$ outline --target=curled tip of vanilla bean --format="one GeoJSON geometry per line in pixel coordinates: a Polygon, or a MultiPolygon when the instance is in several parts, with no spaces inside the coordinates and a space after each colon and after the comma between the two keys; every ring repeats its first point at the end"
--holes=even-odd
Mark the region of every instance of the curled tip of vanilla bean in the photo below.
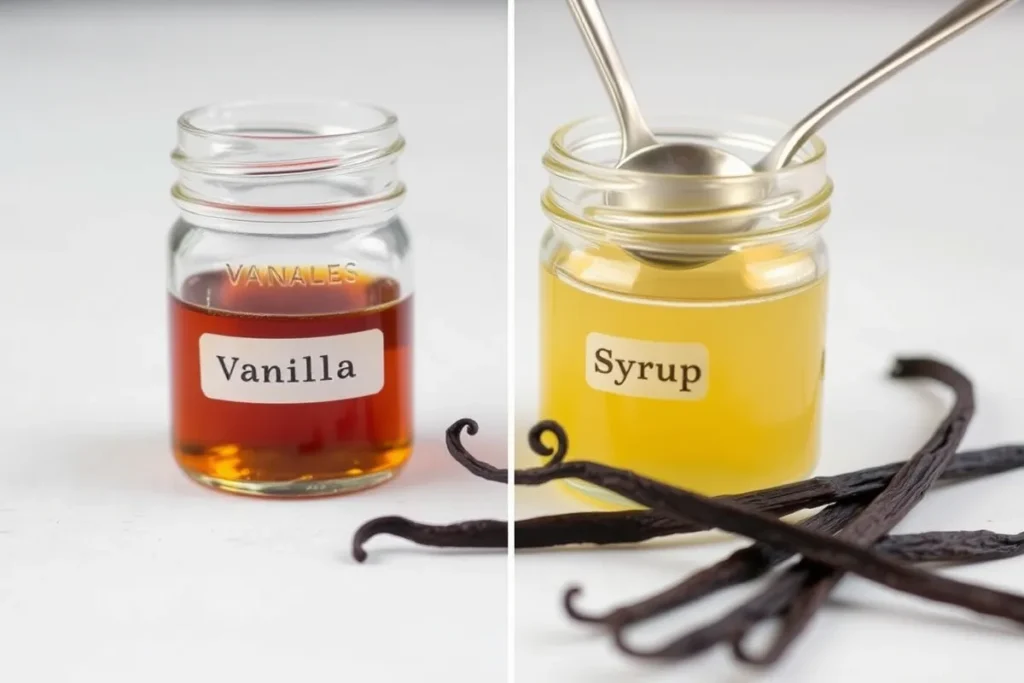
{"type": "Polygon", "coordinates": [[[577,585],[572,585],[566,589],[563,595],[563,605],[566,612],[570,617],[578,621],[588,623],[606,623],[609,619],[604,616],[593,616],[579,610],[576,605],[577,599],[583,590],[581,586],[577,585]]]}
{"type": "Polygon", "coordinates": [[[403,517],[395,516],[385,516],[368,521],[359,527],[353,536],[352,545],[352,556],[357,562],[362,563],[368,558],[364,546],[368,540],[380,534],[388,534],[400,536],[416,523],[403,517]]]}
{"type": "Polygon", "coordinates": [[[663,646],[646,649],[641,649],[633,646],[626,641],[625,633],[628,629],[629,623],[611,623],[610,634],[616,648],[625,654],[639,659],[666,660],[681,660],[690,658],[700,654],[717,645],[725,639],[724,635],[716,630],[710,630],[706,629],[695,631],[663,646]]]}
{"type": "Polygon", "coordinates": [[[400,538],[425,546],[450,548],[483,549],[506,547],[508,540],[508,522],[503,520],[480,519],[445,525],[435,525],[416,522],[400,516],[386,516],[366,522],[357,530],[353,538],[352,553],[357,562],[362,562],[368,557],[363,547],[368,540],[377,535],[386,534],[400,538]]]}
{"type": "Polygon", "coordinates": [[[475,435],[479,430],[479,426],[477,422],[471,418],[460,418],[450,426],[449,431],[453,430],[458,433],[465,429],[466,432],[471,435],[475,435]]]}
{"type": "Polygon", "coordinates": [[[542,457],[550,458],[546,466],[555,466],[562,462],[568,450],[568,437],[564,428],[558,423],[552,420],[543,420],[532,426],[528,433],[528,442],[532,451],[542,457]],[[552,434],[556,440],[556,446],[552,448],[546,445],[542,440],[543,434],[552,434]]]}
{"type": "Polygon", "coordinates": [[[446,431],[446,445],[450,454],[457,462],[474,475],[490,481],[501,482],[508,482],[508,470],[496,467],[478,459],[469,452],[462,443],[462,430],[473,436],[478,432],[479,427],[477,422],[470,418],[461,418],[452,424],[446,431]]]}

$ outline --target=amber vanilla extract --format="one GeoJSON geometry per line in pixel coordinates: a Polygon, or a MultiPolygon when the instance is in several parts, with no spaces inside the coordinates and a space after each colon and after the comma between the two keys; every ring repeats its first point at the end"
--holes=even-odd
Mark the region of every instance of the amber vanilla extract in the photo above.
{"type": "Polygon", "coordinates": [[[192,276],[171,303],[173,416],[172,429],[176,458],[190,475],[226,489],[300,480],[310,490],[321,479],[341,486],[346,479],[388,475],[405,461],[411,450],[412,425],[410,367],[411,297],[401,298],[398,284],[385,279],[363,279],[340,288],[304,289],[232,285],[224,271],[192,276]],[[297,355],[295,351],[317,346],[328,352],[297,355]]]}

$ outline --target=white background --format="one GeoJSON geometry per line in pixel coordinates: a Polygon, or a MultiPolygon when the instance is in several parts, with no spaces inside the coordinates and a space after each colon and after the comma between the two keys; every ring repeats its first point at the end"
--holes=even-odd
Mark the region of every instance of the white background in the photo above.
{"type": "Polygon", "coordinates": [[[22,683],[65,681],[359,680],[388,683],[443,676],[450,681],[502,681],[506,668],[506,560],[501,554],[431,553],[385,537],[369,545],[370,564],[358,567],[347,554],[352,531],[363,521],[386,513],[439,522],[506,515],[505,488],[474,479],[451,462],[441,443],[445,426],[466,415],[481,421],[481,434],[471,442],[482,458],[505,461],[506,293],[506,10],[502,3],[184,3],[0,2],[0,248],[3,266],[0,317],[0,680],[22,683]],[[417,449],[409,467],[397,482],[351,497],[294,503],[237,498],[204,490],[178,474],[168,449],[165,235],[176,213],[169,196],[176,117],[188,108],[215,101],[321,95],[374,102],[396,111],[409,146],[400,166],[410,192],[402,213],[412,232],[417,261],[416,361],[417,449]]]}
{"type": "MultiPolygon", "coordinates": [[[[504,680],[506,564],[500,554],[433,553],[384,538],[370,546],[372,566],[354,566],[347,555],[350,532],[367,517],[395,513],[437,522],[505,514],[502,488],[471,479],[448,461],[439,439],[445,425],[466,414],[482,421],[477,452],[496,463],[503,459],[505,375],[505,9],[498,3],[408,2],[185,5],[159,10],[139,4],[0,2],[0,244],[5,277],[0,306],[0,634],[5,644],[0,678],[16,681],[208,681],[233,673],[254,680],[355,675],[376,683],[444,675],[447,680],[504,680]],[[215,100],[312,94],[376,101],[397,111],[410,144],[401,168],[411,190],[404,212],[417,245],[418,453],[400,480],[359,496],[304,503],[261,502],[208,493],[178,475],[167,448],[164,234],[175,213],[168,196],[175,118],[183,109],[215,100]]],[[[848,111],[825,131],[837,190],[829,233],[833,266],[823,474],[901,459],[919,445],[945,406],[933,391],[890,383],[883,376],[895,352],[934,352],[961,364],[978,383],[979,410],[965,446],[1024,440],[1018,298],[1024,284],[1018,263],[1024,248],[1016,207],[1024,155],[1022,11],[1016,8],[952,43],[848,111]]],[[[669,113],[691,108],[747,112],[792,120],[931,20],[953,2],[605,1],[644,108],[669,113]]],[[[647,593],[725,554],[733,545],[529,554],[516,562],[517,679],[534,682],[695,680],[733,683],[755,679],[720,651],[683,666],[651,667],[626,660],[559,611],[560,591],[569,580],[585,584],[585,605],[596,609],[647,593]]],[[[849,579],[781,667],[757,680],[797,682],[875,680],[935,681],[1011,680],[1021,648],[1020,632],[849,579]]],[[[546,180],[538,161],[554,128],[578,116],[609,111],[606,99],[562,2],[517,1],[517,416],[523,428],[535,418],[536,252],[543,221],[536,201],[546,180]]],[[[1024,529],[1023,472],[936,492],[901,529],[965,528],[1024,529]]],[[[1024,593],[1024,558],[948,573],[1024,593]]],[[[719,610],[722,602],[637,633],[637,641],[652,643],[719,610]]],[[[521,515],[565,505],[546,491],[521,494],[521,515]]]]}
{"type": "MultiPolygon", "coordinates": [[[[922,385],[898,385],[884,377],[895,353],[938,353],[961,366],[977,383],[979,409],[965,446],[1024,441],[1024,357],[1021,352],[1024,235],[1019,214],[1024,152],[1024,7],[1017,6],[948,44],[847,111],[824,131],[836,190],[828,229],[832,270],[822,474],[903,459],[918,447],[946,409],[942,394],[922,385]]],[[[703,683],[900,681],[923,683],[1019,680],[1016,665],[1024,649],[1024,632],[1000,623],[893,594],[857,579],[844,579],[834,604],[824,611],[779,667],[759,677],[735,664],[723,648],[685,665],[653,666],[627,660],[603,637],[569,620],[561,611],[561,590],[572,581],[585,586],[582,605],[598,610],[653,592],[738,547],[721,543],[713,545],[533,553],[516,558],[516,679],[533,683],[696,681],[703,683]]],[[[954,4],[954,0],[927,2],[606,0],[603,4],[643,107],[653,114],[705,110],[752,114],[793,121],[954,4]]],[[[516,19],[516,274],[517,404],[521,434],[536,417],[536,263],[543,222],[538,197],[547,180],[539,160],[555,127],[582,116],[610,114],[610,106],[564,2],[518,0],[516,19]]],[[[1024,471],[937,492],[912,513],[902,530],[981,528],[1024,531],[1024,471]]],[[[741,591],[634,632],[633,643],[652,646],[721,612],[746,594],[741,591]]],[[[1024,593],[1024,557],[947,573],[1024,593]]],[[[520,517],[567,506],[557,492],[517,491],[520,517]]]]}

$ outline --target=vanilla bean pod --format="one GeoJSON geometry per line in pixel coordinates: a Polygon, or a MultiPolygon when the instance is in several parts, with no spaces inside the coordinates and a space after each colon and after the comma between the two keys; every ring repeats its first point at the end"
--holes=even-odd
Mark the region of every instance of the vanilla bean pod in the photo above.
{"type": "MultiPolygon", "coordinates": [[[[655,538],[704,530],[692,522],[646,510],[576,512],[515,520],[515,548],[520,549],[536,549],[581,544],[607,545],[636,543],[655,538]]],[[[836,475],[816,478],[739,496],[725,497],[773,514],[784,514],[833,502],[830,498],[823,501],[821,491],[829,489],[837,493],[836,501],[861,500],[881,489],[904,463],[895,463],[836,475]],[[761,508],[769,500],[774,507],[761,508]]],[[[367,557],[363,546],[374,536],[386,534],[405,539],[424,546],[460,548],[507,548],[507,522],[500,520],[473,520],[469,522],[439,525],[423,524],[399,517],[387,516],[368,521],[357,530],[353,538],[353,555],[361,562],[367,557]]],[[[1004,445],[997,447],[959,453],[940,479],[941,484],[963,482],[1024,467],[1024,445],[1004,445]]],[[[461,429],[469,423],[460,420],[451,429],[461,429]]]]}
{"type": "Polygon", "coordinates": [[[352,546],[352,556],[359,562],[364,562],[368,556],[363,546],[372,537],[381,534],[386,534],[407,539],[424,546],[455,548],[507,548],[508,540],[508,523],[503,520],[480,519],[445,525],[433,525],[416,522],[400,516],[386,516],[371,520],[360,527],[354,536],[352,546]]]}
{"type": "MultiPolygon", "coordinates": [[[[982,530],[944,531],[889,536],[883,539],[875,546],[878,551],[899,560],[916,563],[933,562],[981,562],[1012,557],[1024,554],[1024,534],[1008,534],[982,530]]],[[[470,549],[507,547],[507,522],[503,520],[475,520],[448,525],[432,525],[418,523],[403,517],[392,516],[379,518],[373,521],[373,534],[386,533],[411,540],[423,546],[470,549]]],[[[359,562],[366,560],[366,551],[359,547],[354,553],[359,562]]],[[[615,621],[611,619],[584,618],[588,621],[615,621]]]]}
{"type": "MultiPolygon", "coordinates": [[[[951,604],[980,613],[1024,623],[1024,597],[948,579],[886,558],[869,549],[829,536],[790,525],[764,513],[745,509],[731,501],[717,500],[655,481],[627,471],[587,461],[563,462],[568,446],[568,440],[564,430],[556,422],[546,421],[533,426],[529,435],[532,448],[551,457],[546,466],[516,471],[513,480],[516,485],[536,486],[558,480],[575,478],[607,490],[635,503],[670,516],[677,516],[711,528],[716,528],[786,549],[839,569],[845,570],[886,586],[918,597],[951,604]],[[542,436],[551,433],[558,441],[553,449],[545,446],[542,436]]],[[[508,472],[478,460],[461,446],[458,433],[450,429],[448,434],[455,441],[452,453],[465,467],[485,478],[499,480],[508,476],[508,472]]],[[[478,430],[475,422],[463,420],[455,424],[473,433],[478,430]]]]}
{"type": "MultiPolygon", "coordinates": [[[[698,524],[648,511],[576,512],[516,520],[516,549],[547,548],[577,544],[628,544],[666,536],[701,531],[698,524]]],[[[735,500],[742,498],[755,509],[784,514],[834,501],[823,497],[822,491],[828,489],[836,491],[836,500],[861,499],[881,489],[904,463],[896,463],[806,481],[731,498],[735,500]]],[[[364,544],[375,535],[387,534],[406,539],[425,546],[471,548],[507,548],[507,523],[499,520],[474,520],[470,522],[442,525],[421,524],[404,518],[388,516],[368,521],[353,536],[353,554],[362,562],[365,558],[364,544]]],[[[955,483],[1014,470],[1024,466],[1024,445],[1006,445],[998,447],[959,453],[941,478],[942,483],[955,483]]],[[[467,424],[461,420],[454,427],[462,427],[467,424]]]]}
{"type": "MultiPolygon", "coordinates": [[[[648,619],[699,600],[715,592],[759,578],[776,566],[793,556],[791,552],[760,543],[756,543],[736,551],[724,559],[689,576],[680,582],[643,600],[614,609],[602,615],[590,615],[580,610],[575,603],[583,589],[578,586],[569,587],[563,596],[564,606],[569,616],[579,621],[603,625],[620,630],[636,622],[648,619]]],[[[804,528],[833,535],[863,508],[857,501],[832,504],[799,524],[804,528]]]]}
{"type": "MultiPolygon", "coordinates": [[[[876,551],[895,560],[908,563],[986,562],[1024,555],[1024,533],[1014,534],[998,533],[986,530],[971,531],[946,531],[899,535],[883,538],[875,547],[876,551]]],[[[702,627],[654,649],[638,649],[624,639],[624,631],[632,624],[645,618],[654,617],[653,613],[629,620],[603,622],[611,629],[614,642],[620,650],[634,657],[677,660],[692,657],[722,642],[734,642],[736,636],[768,616],[784,611],[802,584],[794,580],[790,595],[779,592],[764,594],[702,627]]]]}
{"type": "MultiPolygon", "coordinates": [[[[564,594],[565,610],[576,620],[621,630],[637,622],[655,617],[673,609],[693,603],[714,593],[761,577],[773,567],[792,557],[791,553],[756,544],[739,550],[717,563],[699,571],[680,582],[645,599],[610,610],[601,615],[586,614],[577,607],[576,601],[583,589],[571,586],[564,594]]],[[[1024,533],[1014,534],[999,533],[987,530],[927,532],[886,536],[873,547],[876,551],[895,560],[911,563],[985,562],[1024,555],[1024,533]]],[[[840,503],[826,508],[801,524],[807,528],[825,533],[833,533],[850,519],[861,508],[858,504],[840,503]]]]}
{"type": "MultiPolygon", "coordinates": [[[[562,462],[568,443],[564,430],[555,422],[542,422],[531,429],[530,438],[537,448],[550,453],[551,461],[543,467],[521,470],[515,473],[515,484],[533,486],[570,478],[576,478],[668,515],[689,519],[698,524],[769,543],[815,559],[821,562],[856,574],[887,587],[923,598],[955,605],[970,610],[1024,623],[1024,597],[1014,594],[952,580],[890,560],[868,549],[822,534],[801,529],[762,513],[745,509],[731,502],[713,499],[639,476],[634,473],[586,461],[562,462]],[[556,448],[550,449],[542,442],[542,435],[552,433],[558,442],[556,448]]],[[[466,459],[468,467],[484,470],[497,468],[477,460],[464,449],[457,457],[466,459]]]]}
{"type": "MultiPolygon", "coordinates": [[[[756,543],[734,553],[724,560],[643,601],[614,610],[602,617],[595,617],[581,613],[573,603],[580,589],[571,588],[564,598],[565,606],[570,615],[580,620],[604,623],[620,631],[628,625],[701,598],[715,591],[760,577],[773,567],[792,557],[793,553],[762,543],[756,543]]],[[[973,411],[973,395],[969,381],[961,373],[943,364],[925,361],[913,366],[898,363],[893,371],[894,376],[906,372],[914,376],[924,376],[943,381],[954,389],[957,399],[951,411],[917,454],[900,468],[901,472],[938,447],[953,448],[956,444],[947,444],[942,440],[957,416],[963,416],[961,435],[973,411]]],[[[660,648],[644,652],[626,648],[629,653],[638,656],[681,658],[691,656],[725,636],[732,642],[758,621],[749,615],[760,604],[755,597],[753,605],[745,605],[736,609],[736,618],[729,614],[660,648]],[[738,627],[742,632],[727,632],[725,625],[738,627]]],[[[869,505],[869,500],[863,500],[829,506],[801,524],[804,528],[829,534],[838,533],[869,505]]],[[[764,604],[769,607],[785,602],[768,599],[764,604]]],[[[790,593],[795,592],[792,581],[786,581],[790,593]]],[[[616,633],[616,643],[623,643],[621,633],[616,633]]]]}
{"type": "MultiPolygon", "coordinates": [[[[958,371],[944,364],[924,359],[899,362],[893,372],[927,375],[945,383],[953,389],[956,399],[950,413],[930,439],[893,478],[890,483],[845,526],[836,533],[836,538],[863,546],[871,546],[900,522],[927,493],[950,462],[974,412],[974,397],[972,383],[958,371]]],[[[734,639],[733,648],[737,657],[748,663],[766,666],[776,662],[803,631],[845,573],[834,569],[827,570],[806,558],[787,572],[803,578],[803,587],[781,616],[781,626],[767,649],[756,654],[744,645],[746,635],[752,629],[752,625],[734,639]]],[[[778,579],[783,587],[791,584],[784,575],[778,579]]],[[[773,591],[773,586],[769,586],[765,592],[773,591]]]]}
{"type": "MultiPolygon", "coordinates": [[[[668,517],[655,511],[638,511],[574,513],[516,521],[516,549],[576,544],[612,544],[633,543],[657,537],[704,530],[690,520],[668,517]]],[[[781,516],[794,512],[856,497],[863,497],[881,490],[906,463],[897,463],[834,476],[820,477],[739,495],[720,497],[747,507],[781,516]]],[[[436,547],[507,547],[507,539],[502,539],[495,526],[502,523],[495,520],[478,520],[464,525],[454,524],[433,527],[391,517],[370,520],[358,529],[353,539],[353,555],[359,562],[366,559],[364,544],[376,534],[386,533],[436,547]]],[[[1024,453],[1019,447],[1006,447],[989,452],[959,454],[943,474],[943,480],[956,481],[1020,466],[1024,453]]],[[[473,459],[460,458],[462,429],[474,435],[478,426],[471,419],[461,419],[446,431],[446,442],[449,452],[473,474],[492,481],[508,483],[508,470],[473,463],[473,459]]],[[[905,376],[894,370],[893,376],[899,378],[905,376]]]]}
{"type": "MultiPolygon", "coordinates": [[[[802,585],[801,581],[792,581],[788,594],[777,591],[748,602],[706,625],[655,649],[640,650],[624,640],[624,630],[634,623],[650,618],[728,586],[716,585],[702,591],[705,585],[687,586],[685,581],[664,592],[641,602],[611,611],[603,617],[583,617],[588,620],[610,627],[615,643],[622,651],[635,657],[663,659],[685,659],[723,642],[734,642],[737,636],[769,616],[784,612],[802,585]],[[676,593],[683,593],[686,600],[677,599],[676,593]]],[[[897,535],[882,539],[875,547],[876,551],[895,560],[910,563],[949,563],[986,562],[1024,555],[1024,533],[1009,534],[978,530],[974,531],[947,531],[897,535]]],[[[579,589],[570,589],[568,596],[579,589]]]]}
{"type": "MultiPolygon", "coordinates": [[[[1006,534],[983,530],[945,531],[888,536],[875,547],[881,552],[900,560],[917,563],[930,562],[980,562],[1013,557],[1024,553],[1024,534],[1006,534]]],[[[426,546],[449,548],[484,549],[507,548],[507,521],[483,519],[444,525],[432,525],[415,522],[403,517],[390,516],[378,518],[364,525],[366,538],[355,544],[353,554],[360,563],[367,558],[362,545],[367,538],[380,534],[389,534],[426,546]]],[[[538,532],[546,533],[543,522],[558,516],[533,518],[538,532]]],[[[604,621],[604,619],[583,617],[587,621],[604,621]]],[[[666,609],[679,605],[671,604],[666,609]]]]}
{"type": "MultiPolygon", "coordinates": [[[[530,435],[539,448],[546,448],[541,440],[543,433],[554,434],[558,442],[549,465],[516,472],[516,484],[533,486],[569,478],[579,479],[662,513],[692,520],[697,523],[777,546],[858,575],[887,587],[926,599],[950,604],[980,613],[1024,623],[1024,596],[948,579],[886,558],[869,549],[829,536],[799,528],[762,513],[745,509],[731,502],[713,499],[663,484],[629,472],[591,462],[562,462],[567,446],[566,434],[557,423],[547,422],[534,427],[530,435]]],[[[474,467],[492,467],[476,460],[474,467]]]]}
{"type": "Polygon", "coordinates": [[[963,530],[959,531],[939,531],[894,535],[883,538],[875,547],[879,552],[899,561],[910,563],[977,563],[1009,558],[1024,555],[1024,533],[1010,534],[994,532],[989,530],[963,530]]]}

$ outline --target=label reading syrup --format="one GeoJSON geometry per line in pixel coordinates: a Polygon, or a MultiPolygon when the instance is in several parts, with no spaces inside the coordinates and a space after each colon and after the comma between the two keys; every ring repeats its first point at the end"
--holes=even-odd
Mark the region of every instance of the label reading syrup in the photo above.
{"type": "Polygon", "coordinates": [[[709,376],[709,358],[707,349],[703,344],[644,341],[595,333],[588,334],[586,341],[586,379],[589,386],[597,390],[626,396],[674,400],[700,400],[706,396],[709,376]]]}
{"type": "Polygon", "coordinates": [[[202,391],[208,398],[243,403],[280,404],[313,403],[343,400],[378,394],[384,387],[384,343],[382,330],[372,329],[354,333],[322,337],[267,339],[204,334],[199,338],[199,356],[202,391]]]}

